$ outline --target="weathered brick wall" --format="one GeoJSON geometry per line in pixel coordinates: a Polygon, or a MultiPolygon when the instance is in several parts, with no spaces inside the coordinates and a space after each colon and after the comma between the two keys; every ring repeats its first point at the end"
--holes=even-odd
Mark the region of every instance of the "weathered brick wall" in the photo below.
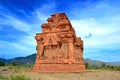
{"type": "Polygon", "coordinates": [[[37,43],[37,48],[36,46],[37,51],[37,55],[35,64],[34,65],[33,71],[44,72],[78,72],[85,71],[85,67],[82,54],[83,54],[83,40],[82,42],[81,38],[76,37],[74,29],[71,24],[66,15],[64,14],[66,13],[59,13],[57,14],[53,14],[51,18],[48,18],[48,23],[42,24],[42,33],[40,33],[36,34],[35,38],[37,43]]]}

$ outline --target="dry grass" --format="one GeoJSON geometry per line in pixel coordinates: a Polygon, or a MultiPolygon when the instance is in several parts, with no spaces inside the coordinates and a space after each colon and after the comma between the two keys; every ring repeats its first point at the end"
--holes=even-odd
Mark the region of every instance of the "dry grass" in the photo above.
{"type": "Polygon", "coordinates": [[[120,80],[120,71],[106,70],[87,70],[86,72],[82,73],[42,73],[32,72],[30,68],[18,68],[4,67],[0,67],[0,75],[6,76],[17,75],[25,75],[27,77],[31,78],[33,80],[120,80]]]}

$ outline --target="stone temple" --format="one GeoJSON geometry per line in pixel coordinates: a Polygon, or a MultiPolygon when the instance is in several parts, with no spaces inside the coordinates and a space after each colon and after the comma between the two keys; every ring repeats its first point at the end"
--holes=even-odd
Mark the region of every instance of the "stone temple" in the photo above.
{"type": "Polygon", "coordinates": [[[83,56],[83,42],[80,37],[76,37],[75,31],[70,22],[65,13],[59,13],[51,15],[51,17],[47,19],[48,23],[46,23],[42,24],[42,33],[37,33],[35,37],[37,44],[36,48],[37,52],[36,60],[33,69],[33,71],[40,72],[81,72],[85,71],[85,68],[83,56]]]}

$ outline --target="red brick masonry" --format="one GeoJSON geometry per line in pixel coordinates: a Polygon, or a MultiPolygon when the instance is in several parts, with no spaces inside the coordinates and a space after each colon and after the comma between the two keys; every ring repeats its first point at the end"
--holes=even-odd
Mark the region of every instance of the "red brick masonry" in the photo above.
{"type": "Polygon", "coordinates": [[[37,33],[35,37],[37,44],[36,48],[37,52],[36,60],[33,69],[33,71],[40,72],[81,72],[85,71],[85,67],[83,59],[83,42],[80,37],[76,37],[74,29],[71,24],[66,15],[64,14],[66,13],[57,13],[59,14],[54,14],[50,16],[52,17],[47,19],[48,23],[42,24],[42,33],[37,33]]]}
{"type": "Polygon", "coordinates": [[[41,65],[36,65],[33,67],[37,68],[33,71],[42,72],[82,72],[86,69],[84,69],[84,65],[82,64],[39,64],[41,65]]]}

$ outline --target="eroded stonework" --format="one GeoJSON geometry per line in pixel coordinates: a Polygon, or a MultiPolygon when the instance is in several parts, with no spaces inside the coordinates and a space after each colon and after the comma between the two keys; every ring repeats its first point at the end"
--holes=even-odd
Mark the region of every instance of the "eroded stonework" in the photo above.
{"type": "Polygon", "coordinates": [[[78,72],[85,71],[85,67],[83,59],[83,42],[80,37],[76,37],[74,29],[71,24],[66,15],[64,14],[66,13],[57,13],[59,14],[54,14],[50,16],[52,17],[47,19],[48,23],[42,24],[42,33],[40,33],[36,34],[35,38],[37,42],[37,48],[36,46],[37,53],[36,60],[33,69],[33,71],[42,72],[78,72]]]}

